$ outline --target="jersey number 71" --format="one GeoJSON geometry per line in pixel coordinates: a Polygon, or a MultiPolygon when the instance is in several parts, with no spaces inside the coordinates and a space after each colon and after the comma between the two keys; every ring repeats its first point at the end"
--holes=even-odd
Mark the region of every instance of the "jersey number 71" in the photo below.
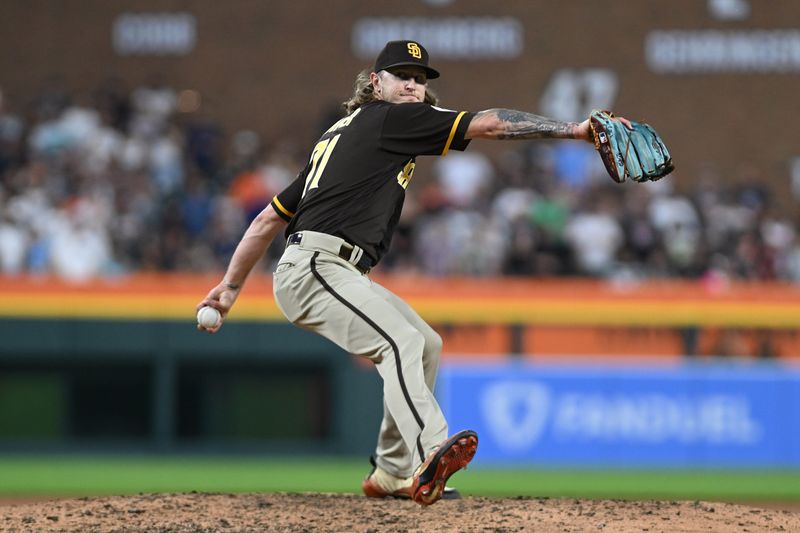
{"type": "Polygon", "coordinates": [[[331,138],[318,142],[313,151],[310,158],[311,168],[306,178],[303,196],[310,190],[318,187],[320,178],[327,164],[331,154],[342,134],[337,134],[331,138]]]}

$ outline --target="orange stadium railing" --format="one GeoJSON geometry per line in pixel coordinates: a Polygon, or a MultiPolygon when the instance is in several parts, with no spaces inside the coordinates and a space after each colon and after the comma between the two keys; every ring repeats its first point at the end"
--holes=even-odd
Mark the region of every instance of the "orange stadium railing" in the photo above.
{"type": "MultiPolygon", "coordinates": [[[[714,284],[680,281],[652,281],[644,283],[614,283],[592,280],[563,279],[543,280],[374,276],[376,280],[402,297],[444,335],[446,353],[496,354],[512,352],[523,354],[582,354],[680,356],[689,348],[710,356],[715,350],[738,355],[775,355],[792,358],[800,357],[800,286],[780,283],[750,283],[714,284]]],[[[31,319],[68,318],[107,320],[143,320],[194,321],[194,306],[219,279],[220,275],[172,274],[140,274],[117,278],[104,278],[78,283],[44,277],[0,277],[2,296],[1,316],[31,319]]],[[[259,275],[251,278],[228,320],[255,321],[284,321],[273,301],[270,276],[259,275]]]]}

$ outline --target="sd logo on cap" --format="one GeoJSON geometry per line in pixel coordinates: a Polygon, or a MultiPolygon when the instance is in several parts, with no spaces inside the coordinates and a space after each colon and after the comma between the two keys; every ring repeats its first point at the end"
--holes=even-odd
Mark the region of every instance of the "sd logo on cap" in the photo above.
{"type": "Polygon", "coordinates": [[[402,40],[388,42],[377,57],[374,68],[375,72],[401,66],[417,66],[423,68],[426,72],[429,79],[439,78],[439,72],[428,65],[429,59],[428,53],[422,45],[414,41],[402,40]]]}

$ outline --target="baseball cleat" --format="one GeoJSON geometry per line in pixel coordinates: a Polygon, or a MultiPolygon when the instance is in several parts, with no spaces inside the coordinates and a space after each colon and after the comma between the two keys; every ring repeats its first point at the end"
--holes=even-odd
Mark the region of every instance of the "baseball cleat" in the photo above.
{"type": "Polygon", "coordinates": [[[411,499],[411,486],[412,482],[411,478],[399,478],[389,473],[378,467],[374,457],[370,457],[370,462],[373,467],[369,474],[362,482],[362,490],[365,496],[372,498],[392,498],[411,499]]]}
{"type": "Polygon", "coordinates": [[[411,489],[412,499],[420,505],[431,505],[443,497],[448,479],[456,472],[467,466],[474,456],[477,450],[478,438],[476,432],[469,430],[464,430],[448,438],[433,451],[418,469],[413,478],[411,489]]]}
{"type": "Polygon", "coordinates": [[[461,499],[460,492],[456,489],[452,487],[445,486],[441,496],[441,500],[456,500],[461,499]]]}
{"type": "Polygon", "coordinates": [[[401,487],[397,488],[394,490],[388,490],[381,486],[375,478],[374,476],[370,475],[362,481],[362,490],[365,496],[372,498],[388,498],[411,499],[411,486],[401,487]]]}
{"type": "MultiPolygon", "coordinates": [[[[399,499],[411,499],[411,485],[414,478],[407,478],[403,484],[404,486],[397,487],[393,490],[387,489],[382,486],[381,480],[383,479],[385,484],[393,484],[397,483],[398,479],[393,477],[389,478],[390,483],[386,483],[386,473],[382,471],[375,473],[378,469],[374,457],[370,457],[370,462],[373,467],[369,474],[362,482],[362,491],[366,497],[386,499],[388,498],[399,499]]],[[[445,486],[441,499],[446,500],[455,500],[461,498],[460,492],[454,488],[445,486]]]]}
{"type": "MultiPolygon", "coordinates": [[[[371,477],[366,477],[362,483],[362,490],[365,496],[371,498],[379,498],[384,499],[388,498],[401,499],[411,499],[411,487],[402,488],[389,492],[380,487],[371,477]]],[[[455,488],[445,486],[441,496],[441,500],[456,500],[461,499],[460,492],[455,488]]]]}

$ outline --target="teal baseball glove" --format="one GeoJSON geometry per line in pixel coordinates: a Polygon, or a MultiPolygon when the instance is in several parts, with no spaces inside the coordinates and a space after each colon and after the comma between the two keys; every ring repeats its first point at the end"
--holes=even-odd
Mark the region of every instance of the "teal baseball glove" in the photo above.
{"type": "Polygon", "coordinates": [[[647,124],[631,121],[632,130],[620,121],[615,119],[611,111],[595,110],[590,114],[590,128],[595,145],[609,174],[616,182],[621,183],[628,179],[638,182],[655,181],[662,178],[674,170],[673,162],[669,152],[661,138],[654,129],[647,124]]]}

